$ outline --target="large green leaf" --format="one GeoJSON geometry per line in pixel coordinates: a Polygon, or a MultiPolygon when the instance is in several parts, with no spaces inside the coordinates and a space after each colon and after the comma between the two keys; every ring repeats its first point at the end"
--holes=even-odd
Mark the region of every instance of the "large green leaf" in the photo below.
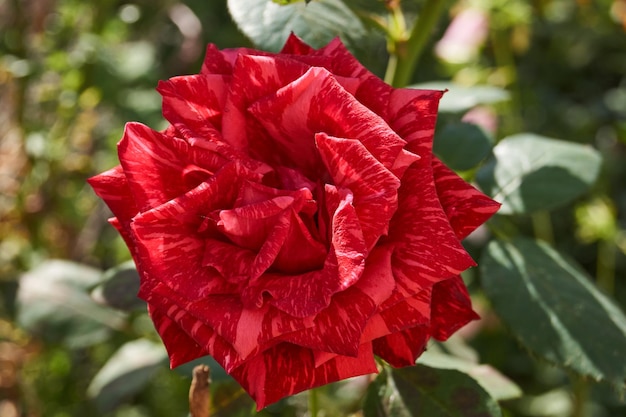
{"type": "Polygon", "coordinates": [[[139,276],[133,261],[129,261],[108,270],[103,274],[101,284],[94,289],[91,294],[94,300],[101,304],[106,305],[124,311],[131,311],[136,310],[145,311],[147,303],[136,296],[139,290],[140,282],[139,276]]]}
{"type": "Polygon", "coordinates": [[[88,266],[60,260],[49,260],[25,274],[20,279],[17,301],[18,312],[17,321],[23,328],[51,343],[62,343],[71,348],[80,348],[100,342],[108,337],[111,329],[123,327],[125,315],[97,304],[89,295],[89,290],[100,280],[101,272],[88,266]]]}
{"type": "Polygon", "coordinates": [[[547,244],[524,238],[516,238],[510,242],[492,241],[488,246],[480,262],[483,287],[495,310],[503,321],[524,346],[537,355],[557,365],[597,380],[605,380],[622,389],[626,375],[626,317],[615,305],[592,284],[589,277],[571,261],[567,260],[547,244]]]}
{"type": "Polygon", "coordinates": [[[454,170],[459,171],[469,170],[477,165],[490,153],[493,145],[493,140],[485,130],[474,124],[462,122],[449,123],[436,130],[433,150],[442,160],[447,165],[454,170]]]}
{"type": "Polygon", "coordinates": [[[318,0],[310,3],[300,2],[284,5],[280,5],[270,0],[228,0],[228,8],[233,19],[244,33],[260,48],[271,51],[279,51],[292,31],[313,47],[320,47],[326,44],[335,37],[340,36],[348,46],[357,46],[359,39],[366,35],[366,31],[361,21],[341,0],[318,0]]]}
{"type": "Polygon", "coordinates": [[[464,417],[469,415],[492,416],[501,416],[500,408],[494,399],[473,379],[469,376],[456,370],[435,368],[419,364],[414,366],[381,373],[369,387],[365,402],[364,411],[365,417],[464,417]]]}
{"type": "Polygon", "coordinates": [[[423,353],[418,359],[418,363],[437,368],[444,369],[454,369],[462,372],[474,378],[489,394],[493,398],[499,401],[504,400],[508,400],[520,397],[522,392],[519,386],[502,374],[496,369],[489,365],[476,363],[471,361],[436,351],[435,349],[429,348],[429,350],[423,353]]]}
{"type": "Polygon", "coordinates": [[[529,213],[538,210],[550,210],[568,203],[589,189],[596,179],[601,165],[601,155],[589,146],[549,138],[527,133],[503,138],[493,149],[494,159],[485,165],[478,171],[476,179],[481,188],[502,204],[499,214],[529,213]]]}
{"type": "Polygon", "coordinates": [[[466,111],[480,104],[492,104],[508,100],[510,96],[507,91],[498,87],[486,85],[464,86],[448,81],[432,81],[430,82],[411,85],[410,88],[422,89],[447,90],[440,101],[439,112],[456,113],[466,111]]]}
{"type": "Polygon", "coordinates": [[[121,403],[144,388],[158,369],[167,366],[167,354],[162,344],[158,344],[145,339],[137,339],[122,346],[105,364],[95,376],[87,390],[88,396],[95,401],[98,408],[103,412],[108,412],[114,409],[121,403]]]}

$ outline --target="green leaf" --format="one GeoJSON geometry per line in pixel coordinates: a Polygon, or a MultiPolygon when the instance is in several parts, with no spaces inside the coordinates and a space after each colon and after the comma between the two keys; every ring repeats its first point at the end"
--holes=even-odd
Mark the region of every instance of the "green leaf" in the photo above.
{"type": "Polygon", "coordinates": [[[484,191],[502,204],[499,214],[529,213],[538,210],[550,210],[568,203],[588,190],[597,178],[602,161],[599,153],[589,146],[552,139],[528,133],[503,138],[493,149],[494,158],[478,171],[476,179],[479,185],[484,191]]]}
{"type": "Polygon", "coordinates": [[[433,150],[442,160],[447,165],[452,169],[458,171],[468,170],[479,164],[489,153],[493,145],[493,140],[485,130],[474,124],[462,122],[445,124],[441,129],[437,129],[435,137],[433,150]]]}
{"type": "Polygon", "coordinates": [[[495,310],[514,335],[531,352],[559,366],[596,380],[606,380],[622,390],[626,374],[626,318],[616,305],[592,284],[589,277],[578,266],[563,257],[547,244],[525,238],[517,238],[509,242],[493,241],[488,245],[480,263],[483,287],[495,310]]]}
{"type": "Polygon", "coordinates": [[[100,280],[101,272],[88,266],[61,260],[49,260],[20,277],[17,301],[18,312],[17,321],[20,326],[50,343],[61,343],[70,348],[81,348],[101,342],[109,336],[111,329],[122,328],[126,317],[120,313],[97,304],[89,295],[89,290],[100,280]]]}
{"type": "Polygon", "coordinates": [[[419,417],[423,416],[434,417],[464,417],[469,415],[492,416],[502,416],[500,408],[494,399],[471,377],[459,371],[447,369],[440,369],[419,364],[414,366],[381,373],[369,387],[364,406],[364,417],[419,417]]]}
{"type": "Polygon", "coordinates": [[[136,296],[139,290],[140,280],[135,265],[133,261],[129,261],[108,270],[102,275],[102,283],[95,288],[91,294],[94,300],[101,304],[109,306],[116,309],[130,312],[136,310],[145,311],[147,304],[136,296]]]}
{"type": "Polygon", "coordinates": [[[184,376],[191,376],[194,368],[199,365],[206,365],[210,368],[211,372],[211,379],[214,381],[235,381],[226,372],[212,356],[208,355],[196,359],[181,365],[173,369],[177,373],[184,376]]]}
{"type": "Polygon", "coordinates": [[[271,51],[279,51],[292,31],[313,47],[322,47],[335,37],[340,36],[348,47],[357,45],[360,38],[366,36],[366,31],[361,21],[341,0],[321,0],[309,3],[300,2],[284,5],[277,4],[271,0],[228,0],[228,8],[232,17],[244,34],[254,42],[259,48],[271,51]]]}
{"type": "Polygon", "coordinates": [[[440,90],[447,90],[440,102],[439,111],[447,113],[458,113],[466,111],[480,104],[491,104],[509,100],[510,96],[506,90],[494,86],[482,85],[468,87],[445,81],[433,81],[429,82],[412,85],[409,88],[440,90]]]}
{"type": "Polygon", "coordinates": [[[508,400],[520,397],[522,392],[519,386],[499,372],[498,370],[489,365],[476,363],[471,361],[443,353],[432,351],[434,350],[430,349],[419,356],[418,363],[437,368],[444,369],[454,369],[464,373],[470,376],[478,382],[489,394],[493,398],[499,401],[504,400],[508,400]]]}
{"type": "Polygon", "coordinates": [[[156,371],[167,365],[167,353],[162,345],[145,339],[137,339],[123,345],[105,364],[95,376],[87,390],[88,395],[102,412],[109,412],[130,397],[143,389],[150,381],[156,371]]]}

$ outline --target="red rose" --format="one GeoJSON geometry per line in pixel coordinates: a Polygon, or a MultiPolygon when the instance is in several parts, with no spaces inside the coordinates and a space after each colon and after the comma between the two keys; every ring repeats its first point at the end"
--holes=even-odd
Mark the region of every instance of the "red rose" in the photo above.
{"type": "Polygon", "coordinates": [[[498,209],[498,205],[466,183],[431,154],[440,91],[391,88],[361,66],[338,39],[316,51],[292,35],[279,55],[241,48],[221,51],[211,44],[199,75],[176,77],[158,84],[169,129],[159,133],[139,123],[128,123],[118,149],[121,165],[89,180],[117,217],[110,220],[127,242],[142,278],[139,296],[147,301],[150,314],[169,352],[172,367],[210,353],[255,399],[259,409],[290,394],[348,377],[376,372],[375,354],[394,366],[413,365],[431,336],[443,340],[476,316],[458,273],[475,264],[459,242],[498,209]]]}

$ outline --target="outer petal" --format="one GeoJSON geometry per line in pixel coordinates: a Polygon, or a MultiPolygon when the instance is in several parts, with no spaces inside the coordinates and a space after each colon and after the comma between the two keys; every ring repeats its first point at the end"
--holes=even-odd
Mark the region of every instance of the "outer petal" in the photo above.
{"type": "Polygon", "coordinates": [[[348,50],[342,42],[340,38],[336,37],[325,46],[316,51],[315,54],[330,57],[332,61],[332,68],[329,70],[334,74],[346,77],[354,77],[359,78],[368,76],[371,74],[348,50]]]}
{"type": "Polygon", "coordinates": [[[108,220],[116,228],[123,238],[133,255],[135,252],[135,246],[130,231],[130,224],[131,220],[139,211],[136,205],[125,175],[120,165],[105,172],[93,177],[89,178],[88,182],[99,197],[103,199],[116,217],[108,220]]]}
{"type": "Polygon", "coordinates": [[[208,354],[207,350],[201,346],[192,338],[188,334],[181,330],[179,326],[160,309],[148,304],[148,311],[156,329],[164,343],[170,359],[170,367],[173,368],[190,361],[208,354]]]}
{"type": "Polygon", "coordinates": [[[363,343],[383,338],[394,333],[404,332],[415,327],[426,329],[430,328],[431,308],[431,288],[411,297],[405,298],[398,292],[394,292],[391,297],[381,305],[377,314],[371,317],[362,336],[361,341],[363,343]]]}
{"type": "Polygon", "coordinates": [[[388,123],[399,135],[409,143],[407,149],[425,158],[431,159],[432,154],[432,146],[434,131],[436,123],[439,101],[443,94],[443,91],[427,90],[405,89],[396,89],[389,95],[388,112],[388,123]]]}
{"type": "Polygon", "coordinates": [[[250,360],[240,367],[232,371],[232,375],[256,401],[258,411],[286,396],[305,390],[354,376],[378,372],[376,366],[372,352],[371,344],[365,344],[361,346],[358,356],[354,358],[350,357],[338,356],[315,368],[315,359],[311,350],[298,347],[288,343],[282,343],[250,360]]]}
{"type": "Polygon", "coordinates": [[[390,333],[399,332],[411,327],[426,325],[430,324],[431,316],[431,307],[432,289],[429,288],[410,297],[404,297],[401,293],[397,291],[380,306],[380,310],[378,314],[385,324],[390,333]]]}
{"type": "Polygon", "coordinates": [[[184,124],[199,136],[215,136],[214,129],[221,130],[222,124],[222,114],[226,97],[226,93],[230,77],[221,75],[195,75],[175,77],[167,81],[160,81],[157,90],[163,96],[163,115],[171,124],[184,124]]]}
{"type": "Polygon", "coordinates": [[[389,112],[389,122],[391,127],[409,142],[407,147],[422,158],[409,167],[402,178],[402,185],[399,191],[399,208],[391,223],[389,240],[396,245],[393,261],[394,269],[401,290],[407,296],[420,292],[434,283],[455,275],[475,264],[458,240],[441,205],[436,191],[432,167],[432,141],[436,119],[438,102],[443,92],[424,90],[414,90],[400,89],[393,92],[390,99],[389,112]]]}
{"type": "Polygon", "coordinates": [[[479,191],[465,181],[436,158],[433,158],[433,170],[438,196],[443,207],[458,238],[463,239],[478,227],[489,219],[500,208],[500,203],[496,202],[479,191]]]}
{"type": "Polygon", "coordinates": [[[104,200],[113,213],[122,223],[126,224],[139,212],[135,203],[125,175],[121,166],[117,166],[96,176],[89,178],[88,182],[92,187],[97,195],[104,200]]]}
{"type": "Polygon", "coordinates": [[[169,352],[177,352],[171,363],[171,368],[181,364],[193,355],[185,352],[187,345],[178,345],[179,341],[193,342],[190,347],[195,354],[202,356],[208,354],[214,357],[221,366],[228,372],[242,364],[243,360],[237,353],[232,346],[227,343],[211,328],[199,321],[193,316],[166,297],[154,293],[149,296],[148,302],[151,307],[151,314],[156,315],[155,323],[157,330],[163,339],[169,352]],[[160,307],[153,307],[153,301],[157,301],[160,307]],[[188,338],[184,338],[183,334],[187,334],[188,338]]]}
{"type": "Polygon", "coordinates": [[[260,98],[276,92],[280,88],[290,83],[306,72],[309,66],[303,63],[283,57],[267,56],[241,55],[236,62],[224,111],[223,130],[224,139],[236,149],[246,151],[254,157],[267,162],[281,162],[281,154],[276,155],[276,149],[268,149],[268,143],[271,143],[271,139],[255,119],[250,117],[246,112],[249,105],[260,98]]]}
{"type": "Polygon", "coordinates": [[[269,56],[276,55],[274,54],[248,48],[236,48],[220,50],[213,44],[209,44],[207,48],[205,56],[201,70],[201,74],[216,74],[231,75],[232,73],[235,62],[240,55],[248,55],[269,56]]]}
{"type": "Polygon", "coordinates": [[[418,326],[398,333],[394,333],[373,341],[374,353],[390,364],[395,367],[401,367],[414,365],[417,358],[425,349],[430,336],[429,330],[427,326],[418,326]]]}
{"type": "Polygon", "coordinates": [[[223,53],[213,44],[209,44],[206,51],[205,56],[201,70],[201,74],[221,74],[228,75],[232,74],[232,63],[228,61],[223,53]]]}
{"type": "Polygon", "coordinates": [[[479,317],[472,309],[470,296],[460,276],[456,276],[438,283],[433,288],[432,301],[431,328],[431,332],[434,337],[439,340],[446,340],[455,332],[469,322],[473,320],[479,319],[479,317]]]}
{"type": "Polygon", "coordinates": [[[292,32],[289,36],[279,54],[309,55],[314,52],[314,49],[307,44],[292,32]]]}
{"type": "Polygon", "coordinates": [[[393,266],[400,290],[407,296],[421,292],[434,283],[458,274],[475,264],[456,237],[440,204],[435,189],[429,162],[424,158],[417,162],[406,172],[399,193],[399,208],[391,223],[389,240],[394,243],[396,248],[393,259],[393,266]]]}
{"type": "MultiPolygon", "coordinates": [[[[236,351],[243,361],[265,350],[278,343],[281,336],[313,326],[313,319],[301,319],[292,317],[267,304],[261,308],[247,308],[242,304],[238,295],[227,295],[209,296],[193,301],[188,300],[163,285],[158,285],[153,291],[153,299],[160,298],[166,303],[173,303],[192,317],[195,322],[201,324],[211,330],[236,351]]],[[[188,332],[194,328],[187,328],[188,332]]]]}
{"type": "Polygon", "coordinates": [[[175,138],[155,131],[139,123],[128,123],[125,128],[124,136],[118,145],[120,161],[127,179],[130,190],[139,209],[145,211],[164,203],[186,192],[191,188],[183,179],[183,175],[186,171],[190,162],[188,154],[188,145],[184,140],[175,138]]]}

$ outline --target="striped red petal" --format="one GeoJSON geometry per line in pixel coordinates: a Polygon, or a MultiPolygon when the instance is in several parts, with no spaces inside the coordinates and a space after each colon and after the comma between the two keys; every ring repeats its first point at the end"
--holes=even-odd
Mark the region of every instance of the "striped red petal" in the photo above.
{"type": "Polygon", "coordinates": [[[441,91],[391,88],[361,65],[337,38],[317,51],[291,35],[280,54],[241,48],[221,50],[210,44],[200,74],[173,78],[159,84],[165,118],[172,124],[160,133],[138,123],[128,123],[118,148],[121,165],[88,180],[116,217],[110,220],[127,242],[141,278],[139,295],[148,302],[149,312],[175,366],[209,353],[255,398],[259,409],[287,395],[352,376],[376,372],[375,354],[394,366],[413,365],[431,337],[444,340],[476,316],[459,273],[475,264],[459,241],[488,219],[499,207],[432,156],[432,142],[441,91]]]}
{"type": "Polygon", "coordinates": [[[453,229],[458,239],[463,239],[497,212],[501,204],[488,197],[466,182],[453,171],[436,158],[433,158],[433,170],[436,188],[441,203],[453,229]]]}
{"type": "Polygon", "coordinates": [[[311,350],[287,343],[281,343],[248,361],[241,366],[233,370],[230,374],[256,399],[258,411],[284,397],[308,389],[355,376],[378,372],[376,366],[372,352],[371,344],[362,344],[356,357],[337,356],[316,367],[314,354],[311,350]]]}

